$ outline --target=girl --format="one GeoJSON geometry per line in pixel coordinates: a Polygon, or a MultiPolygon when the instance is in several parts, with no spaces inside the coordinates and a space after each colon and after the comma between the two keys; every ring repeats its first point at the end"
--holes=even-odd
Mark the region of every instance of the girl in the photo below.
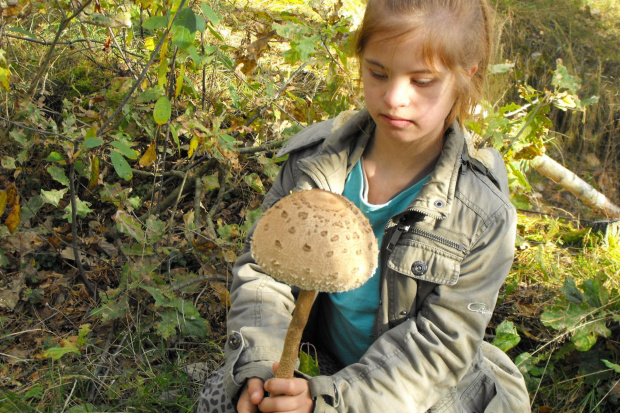
{"type": "Polygon", "coordinates": [[[319,349],[321,369],[330,364],[322,361],[327,353],[341,366],[318,377],[273,378],[294,303],[294,290],[263,273],[250,256],[249,246],[235,265],[226,346],[227,363],[204,387],[198,412],[233,411],[233,404],[239,413],[270,412],[529,412],[529,400],[521,374],[504,352],[482,341],[499,292],[512,263],[517,214],[509,201],[505,168],[497,151],[469,149],[463,125],[480,95],[491,50],[492,28],[487,0],[369,0],[356,43],[367,107],[341,125],[340,118],[311,126],[290,140],[278,156],[290,155],[263,203],[266,209],[290,192],[317,187],[342,194],[355,203],[370,220],[380,245],[379,269],[363,287],[346,293],[318,295],[305,336],[319,349]]]}

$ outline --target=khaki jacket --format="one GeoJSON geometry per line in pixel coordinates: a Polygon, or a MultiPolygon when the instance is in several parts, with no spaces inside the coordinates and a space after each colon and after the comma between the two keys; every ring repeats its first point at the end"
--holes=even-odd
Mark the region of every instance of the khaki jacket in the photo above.
{"type": "MultiPolygon", "coordinates": [[[[311,392],[315,400],[315,412],[524,412],[529,411],[529,401],[522,377],[512,362],[502,351],[483,341],[485,330],[490,320],[500,288],[512,264],[516,226],[516,212],[509,200],[505,168],[498,153],[491,150],[472,153],[460,128],[454,123],[446,134],[443,150],[431,175],[412,204],[387,224],[381,248],[381,283],[380,302],[374,329],[376,340],[359,362],[345,368],[333,375],[309,378],[311,392]]],[[[271,378],[273,362],[278,360],[294,306],[294,290],[263,273],[251,257],[247,242],[245,251],[235,265],[228,325],[229,336],[226,346],[225,383],[228,395],[234,399],[245,380],[251,377],[271,378]]],[[[310,126],[291,139],[278,155],[289,155],[273,186],[264,198],[263,209],[268,208],[291,191],[318,188],[342,194],[347,176],[361,156],[374,130],[374,123],[366,111],[362,111],[336,130],[333,120],[310,126]]]]}

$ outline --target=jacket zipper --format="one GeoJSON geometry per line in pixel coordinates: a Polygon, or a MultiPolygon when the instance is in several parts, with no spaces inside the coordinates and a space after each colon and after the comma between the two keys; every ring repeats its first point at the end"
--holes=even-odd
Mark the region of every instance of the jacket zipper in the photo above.
{"type": "Polygon", "coordinates": [[[387,247],[387,251],[391,252],[403,233],[411,232],[414,234],[422,236],[450,247],[460,251],[464,250],[463,244],[457,243],[448,239],[426,231],[421,230],[417,228],[413,228],[409,225],[398,224],[391,237],[387,247]]]}

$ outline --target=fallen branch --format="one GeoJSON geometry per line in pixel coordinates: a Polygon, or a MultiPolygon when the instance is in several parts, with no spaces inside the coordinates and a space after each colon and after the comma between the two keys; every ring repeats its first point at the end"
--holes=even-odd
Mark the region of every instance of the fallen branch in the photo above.
{"type": "Polygon", "coordinates": [[[530,163],[538,172],[551,179],[576,196],[585,204],[594,209],[601,212],[608,218],[620,218],[620,207],[611,202],[607,197],[599,192],[572,172],[548,156],[544,154],[531,160],[530,163]]]}

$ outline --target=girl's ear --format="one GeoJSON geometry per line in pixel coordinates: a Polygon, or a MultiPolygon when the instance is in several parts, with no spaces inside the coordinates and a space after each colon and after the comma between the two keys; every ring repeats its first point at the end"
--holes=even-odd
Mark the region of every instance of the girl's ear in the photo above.
{"type": "Polygon", "coordinates": [[[478,64],[476,64],[469,70],[469,74],[470,78],[474,76],[478,69],[478,64]]]}

